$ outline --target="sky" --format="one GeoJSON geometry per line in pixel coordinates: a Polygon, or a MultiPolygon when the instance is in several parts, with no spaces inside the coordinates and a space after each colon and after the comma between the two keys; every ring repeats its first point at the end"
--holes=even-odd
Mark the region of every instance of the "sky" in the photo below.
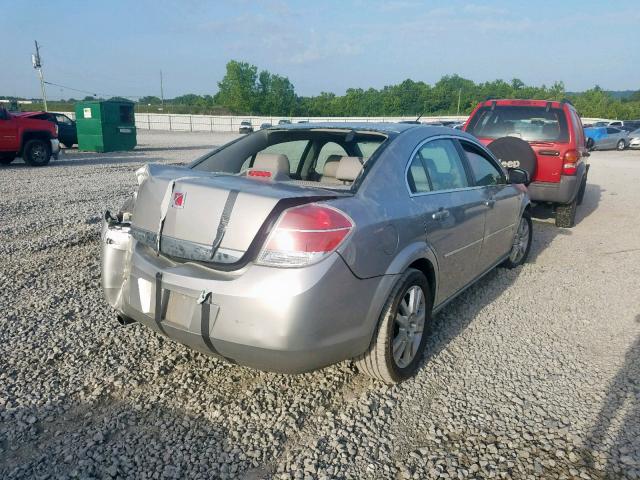
{"type": "MultiPolygon", "coordinates": [[[[611,2],[580,0],[495,1],[341,0],[310,1],[258,0],[211,1],[199,0],[75,1],[0,0],[3,22],[0,43],[0,95],[40,97],[39,79],[30,62],[35,40],[40,43],[45,80],[103,96],[127,96],[160,95],[159,71],[163,70],[165,98],[187,93],[214,94],[229,59],[241,60],[289,78],[299,95],[316,95],[323,91],[341,94],[348,88],[380,88],[409,78],[433,84],[444,75],[456,73],[475,82],[517,78],[532,86],[563,81],[568,91],[581,91],[597,85],[610,90],[640,89],[640,6],[637,1],[618,0],[611,2]]],[[[48,85],[49,98],[81,98],[86,94],[48,85]]]]}

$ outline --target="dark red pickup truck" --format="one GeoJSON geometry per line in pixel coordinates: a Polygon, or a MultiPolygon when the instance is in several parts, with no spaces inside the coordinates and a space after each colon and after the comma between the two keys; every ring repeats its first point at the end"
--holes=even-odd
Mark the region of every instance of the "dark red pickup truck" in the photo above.
{"type": "Polygon", "coordinates": [[[48,164],[52,156],[56,158],[60,150],[57,125],[51,122],[12,114],[0,106],[0,164],[8,166],[17,156],[22,157],[27,164],[34,166],[42,166],[48,164]]]}

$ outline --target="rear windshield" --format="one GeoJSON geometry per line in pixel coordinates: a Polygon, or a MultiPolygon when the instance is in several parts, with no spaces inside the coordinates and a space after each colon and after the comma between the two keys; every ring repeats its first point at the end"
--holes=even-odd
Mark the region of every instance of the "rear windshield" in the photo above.
{"type": "Polygon", "coordinates": [[[566,117],[563,109],[527,106],[496,106],[493,110],[487,106],[479,109],[471,119],[466,131],[480,138],[498,138],[508,136],[515,136],[527,141],[569,142],[569,135],[566,117]]]}
{"type": "MultiPolygon", "coordinates": [[[[344,157],[357,157],[362,165],[386,142],[387,135],[377,132],[359,132],[351,130],[314,129],[296,130],[261,130],[230,143],[221,148],[195,161],[190,167],[196,170],[253,177],[258,176],[264,180],[262,173],[269,172],[266,176],[268,180],[321,188],[340,189],[350,189],[353,180],[343,180],[337,176],[338,166],[344,157]]],[[[347,159],[346,163],[354,161],[347,159]]]]}

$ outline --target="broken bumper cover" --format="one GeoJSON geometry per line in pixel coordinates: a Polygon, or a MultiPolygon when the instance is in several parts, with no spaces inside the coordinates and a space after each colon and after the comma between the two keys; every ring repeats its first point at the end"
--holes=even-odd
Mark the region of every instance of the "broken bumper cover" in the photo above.
{"type": "Polygon", "coordinates": [[[221,357],[233,362],[259,369],[287,373],[299,373],[315,369],[359,355],[368,347],[380,308],[379,289],[390,289],[396,277],[388,276],[360,280],[353,275],[339,255],[335,253],[323,261],[305,268],[273,268],[250,264],[236,272],[218,272],[195,263],[180,263],[156,254],[153,250],[134,239],[120,227],[110,227],[105,224],[103,231],[103,290],[108,301],[120,313],[196,350],[221,357]]]}

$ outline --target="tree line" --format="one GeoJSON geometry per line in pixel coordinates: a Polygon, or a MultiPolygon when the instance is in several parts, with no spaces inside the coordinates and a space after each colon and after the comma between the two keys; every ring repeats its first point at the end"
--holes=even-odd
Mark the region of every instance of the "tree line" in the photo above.
{"type": "Polygon", "coordinates": [[[640,118],[640,90],[625,98],[618,98],[597,86],[584,92],[576,93],[566,92],[563,82],[556,82],[549,86],[529,86],[517,78],[509,82],[502,80],[478,83],[457,75],[446,75],[433,85],[408,79],[398,84],[376,89],[349,88],[343,96],[327,92],[314,96],[298,96],[288,78],[265,71],[258,72],[257,66],[233,60],[227,63],[225,76],[218,84],[219,92],[208,100],[236,114],[276,115],[281,116],[392,116],[469,114],[478,102],[491,98],[509,98],[561,100],[567,98],[574,104],[582,116],[625,119],[640,118]]]}
{"type": "MultiPolygon", "coordinates": [[[[401,116],[469,114],[478,102],[491,98],[508,98],[561,100],[565,98],[570,100],[582,116],[624,119],[640,119],[640,89],[625,97],[616,96],[597,86],[586,91],[577,93],[566,92],[563,82],[556,82],[549,86],[529,86],[517,78],[510,81],[499,80],[477,83],[457,75],[446,75],[433,85],[408,79],[398,84],[376,89],[349,88],[342,96],[326,91],[314,96],[301,96],[296,94],[294,86],[287,77],[272,73],[266,70],[258,71],[257,67],[246,62],[232,60],[227,63],[225,76],[218,83],[218,92],[214,95],[187,94],[163,101],[157,96],[140,97],[136,103],[136,111],[161,111],[171,113],[261,115],[268,116],[324,116],[331,117],[350,116],[401,116]]],[[[84,100],[95,100],[93,96],[84,100]]]]}

